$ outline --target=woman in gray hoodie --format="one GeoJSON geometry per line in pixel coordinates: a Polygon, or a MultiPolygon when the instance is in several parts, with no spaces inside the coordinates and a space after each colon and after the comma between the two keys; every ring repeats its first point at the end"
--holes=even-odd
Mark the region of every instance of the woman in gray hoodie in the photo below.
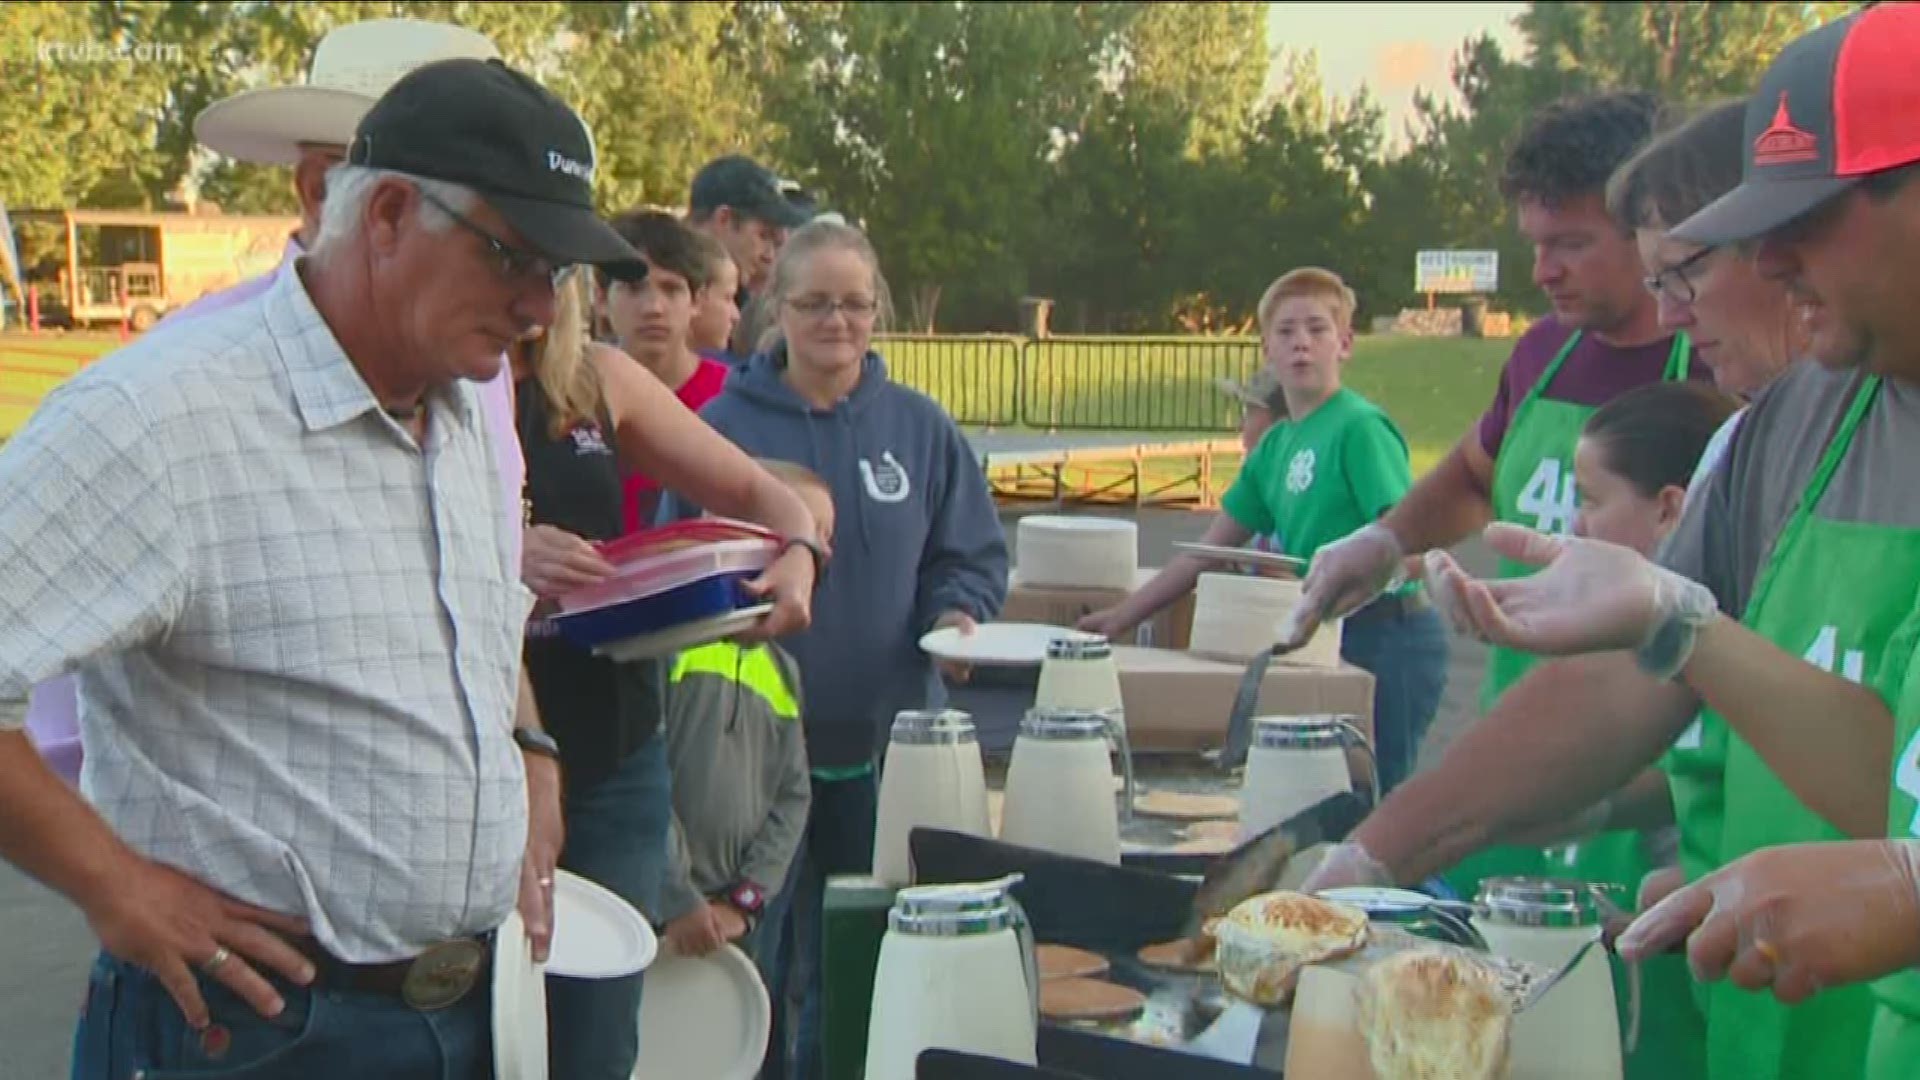
{"type": "MultiPolygon", "coordinates": [[[[858,228],[819,219],[794,232],[780,252],[764,302],[777,317],[775,338],[700,415],[752,456],[801,463],[829,482],[839,517],[831,566],[817,587],[811,628],[781,642],[798,661],[807,700],[803,721],[813,776],[812,809],[804,842],[781,894],[765,918],[776,1023],[769,1049],[770,1075],[819,1076],[819,913],[827,875],[870,872],[877,806],[875,766],[896,712],[943,705],[944,686],[917,640],[931,629],[994,619],[1004,601],[1009,571],[1007,542],[979,462],[952,418],[932,399],[889,380],[884,360],[869,346],[889,302],[875,251],[858,228]],[[782,1017],[783,982],[794,987],[800,1017],[782,1017]],[[783,1057],[788,1040],[797,1046],[790,1072],[783,1057]]],[[[689,518],[700,511],[678,497],[668,500],[666,516],[689,518]]]]}

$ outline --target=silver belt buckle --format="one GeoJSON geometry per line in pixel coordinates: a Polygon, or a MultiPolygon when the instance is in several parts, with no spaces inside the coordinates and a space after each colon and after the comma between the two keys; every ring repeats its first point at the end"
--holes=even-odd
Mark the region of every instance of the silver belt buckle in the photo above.
{"type": "Polygon", "coordinates": [[[413,961],[402,984],[402,997],[409,1006],[421,1011],[434,1011],[448,1007],[460,1001],[474,987],[485,958],[485,948],[478,940],[465,939],[439,943],[428,949],[413,961]]]}

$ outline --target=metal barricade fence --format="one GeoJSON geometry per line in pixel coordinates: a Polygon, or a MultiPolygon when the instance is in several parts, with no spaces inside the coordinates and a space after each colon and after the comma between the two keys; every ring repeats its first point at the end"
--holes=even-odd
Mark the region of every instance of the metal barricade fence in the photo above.
{"type": "Polygon", "coordinates": [[[874,346],[885,359],[891,379],[933,397],[960,425],[1013,426],[1022,422],[1022,338],[992,335],[923,335],[901,334],[876,336],[874,346]]]}
{"type": "Polygon", "coordinates": [[[998,335],[881,335],[875,342],[895,380],[933,396],[960,424],[1060,429],[1210,432],[1237,429],[1239,405],[1219,389],[1218,379],[1245,379],[1261,361],[1258,341],[1252,338],[1072,336],[1032,340],[998,335]]]}

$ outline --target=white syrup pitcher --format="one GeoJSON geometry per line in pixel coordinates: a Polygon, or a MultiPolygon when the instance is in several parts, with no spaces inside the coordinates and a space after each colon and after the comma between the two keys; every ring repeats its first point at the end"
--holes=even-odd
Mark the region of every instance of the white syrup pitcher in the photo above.
{"type": "MultiPolygon", "coordinates": [[[[1535,1006],[1515,1018],[1510,1076],[1515,1080],[1622,1080],[1623,1056],[1610,963],[1605,949],[1595,949],[1535,1006]]],[[[1574,880],[1507,876],[1482,881],[1473,922],[1494,954],[1555,970],[1568,962],[1582,945],[1602,935],[1603,916],[1592,885],[1574,880]]]]}
{"type": "Polygon", "coordinates": [[[914,827],[930,827],[988,838],[992,836],[983,761],[975,726],[968,714],[953,710],[899,712],[895,718],[881,772],[872,874],[886,884],[897,887],[913,882],[908,841],[914,827]]]}
{"type": "Polygon", "coordinates": [[[1017,875],[992,882],[907,888],[898,893],[881,946],[875,977],[865,1071],[865,1080],[913,1080],[918,1055],[931,1048],[954,1050],[1033,1066],[1037,1064],[1038,1000],[1039,979],[1031,928],[1010,889],[1022,879],[1017,875]]]}
{"type": "Polygon", "coordinates": [[[1120,860],[1119,813],[1115,801],[1109,739],[1117,739],[1124,778],[1123,799],[1130,808],[1134,797],[1134,778],[1125,729],[1108,713],[1088,710],[1035,708],[1026,715],[1015,743],[1008,772],[1001,837],[1006,843],[1119,865],[1120,860]]]}

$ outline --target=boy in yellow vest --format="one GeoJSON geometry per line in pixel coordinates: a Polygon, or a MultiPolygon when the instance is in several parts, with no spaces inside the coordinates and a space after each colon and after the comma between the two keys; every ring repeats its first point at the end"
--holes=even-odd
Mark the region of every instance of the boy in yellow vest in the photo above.
{"type": "MultiPolygon", "coordinates": [[[[730,941],[756,956],[754,933],[768,901],[784,882],[808,824],[812,785],[801,720],[801,682],[794,658],[774,643],[743,645],[728,639],[684,651],[674,659],[667,689],[664,730],[673,780],[674,821],[670,837],[671,861],[662,886],[661,920],[667,947],[678,954],[701,956],[730,941]]],[[[819,543],[830,545],[835,513],[828,486],[811,471],[791,463],[763,460],[759,464],[794,488],[814,515],[819,543]]]]}

